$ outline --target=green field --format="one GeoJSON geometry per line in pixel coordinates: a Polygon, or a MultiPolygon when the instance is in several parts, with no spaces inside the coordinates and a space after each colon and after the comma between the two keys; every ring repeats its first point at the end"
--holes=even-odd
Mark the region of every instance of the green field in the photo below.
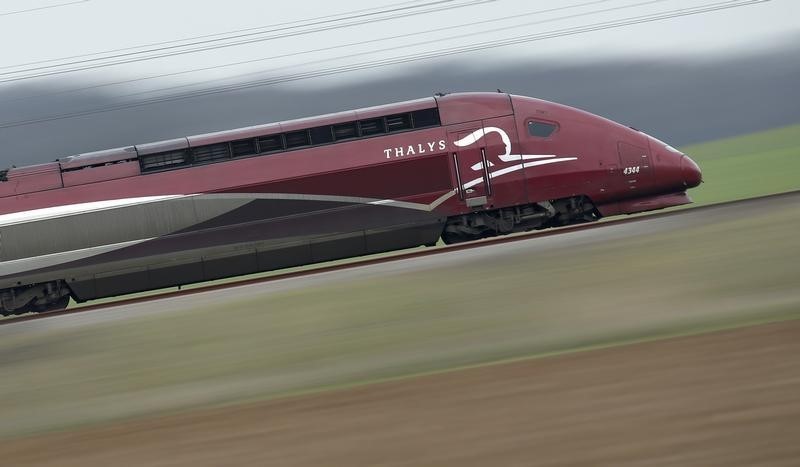
{"type": "MultiPolygon", "coordinates": [[[[766,210],[656,230],[632,236],[560,247],[560,236],[535,240],[551,247],[525,252],[510,246],[490,258],[459,264],[444,263],[412,271],[400,269],[386,275],[350,278],[335,275],[302,288],[269,293],[256,288],[236,299],[220,303],[213,297],[189,305],[178,302],[136,305],[142,314],[129,313],[126,319],[82,325],[57,325],[42,321],[0,328],[0,438],[212,405],[227,404],[510,359],[743,324],[800,317],[800,241],[800,205],[785,202],[766,210]],[[148,306],[173,307],[174,311],[147,315],[148,306]]],[[[692,195],[702,204],[800,189],[800,125],[754,135],[684,148],[702,167],[706,183],[692,195]]],[[[81,322],[85,314],[56,322],[81,322]]]]}
{"type": "Polygon", "coordinates": [[[696,205],[710,204],[800,189],[800,124],[762,132],[700,144],[683,147],[680,149],[694,159],[702,169],[704,182],[700,187],[689,191],[696,205]]]}

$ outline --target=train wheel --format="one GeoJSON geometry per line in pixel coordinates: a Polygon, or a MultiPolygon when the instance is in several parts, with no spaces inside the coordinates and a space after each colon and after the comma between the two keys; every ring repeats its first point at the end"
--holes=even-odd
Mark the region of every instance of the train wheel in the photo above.
{"type": "Polygon", "coordinates": [[[37,313],[43,313],[57,311],[61,311],[67,308],[70,299],[70,295],[66,295],[61,297],[56,301],[43,305],[32,307],[30,311],[37,313]]]}
{"type": "Polygon", "coordinates": [[[4,310],[0,311],[0,316],[6,317],[23,315],[29,313],[33,311],[29,306],[25,306],[25,307],[14,309],[16,310],[7,311],[9,310],[4,310]]]}
{"type": "Polygon", "coordinates": [[[467,235],[457,233],[449,232],[444,232],[442,235],[442,239],[444,243],[448,245],[466,242],[469,241],[474,240],[474,238],[467,235]]]}

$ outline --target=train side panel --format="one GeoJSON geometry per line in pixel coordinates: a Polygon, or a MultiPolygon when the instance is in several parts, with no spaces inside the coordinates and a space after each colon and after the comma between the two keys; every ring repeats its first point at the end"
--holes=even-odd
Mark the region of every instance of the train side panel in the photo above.
{"type": "Polygon", "coordinates": [[[466,93],[425,99],[105,151],[67,158],[59,162],[0,172],[0,297],[3,308],[17,292],[34,293],[26,286],[64,281],[78,301],[436,243],[444,231],[455,241],[595,219],[599,216],[646,210],[687,202],[685,189],[700,182],[699,168],[684,155],[638,131],[576,109],[535,99],[498,93],[466,93]],[[270,145],[278,141],[282,149],[272,151],[270,145]],[[426,121],[422,128],[414,127],[414,121],[426,121]],[[289,139],[299,137],[299,148],[289,139]]]}

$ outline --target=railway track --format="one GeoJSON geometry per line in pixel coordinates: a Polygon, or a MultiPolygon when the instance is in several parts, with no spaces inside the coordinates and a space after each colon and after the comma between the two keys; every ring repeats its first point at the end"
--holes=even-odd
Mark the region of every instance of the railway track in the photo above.
{"type": "Polygon", "coordinates": [[[365,266],[428,256],[432,256],[459,251],[558,235],[565,233],[588,230],[615,225],[621,225],[660,218],[682,215],[688,213],[695,213],[726,206],[743,205],[774,199],[786,198],[800,195],[800,190],[714,204],[651,214],[637,215],[633,217],[596,222],[553,229],[491,238],[460,244],[404,252],[397,254],[357,260],[348,263],[314,267],[302,270],[276,274],[264,277],[249,278],[225,283],[201,286],[188,289],[181,289],[139,297],[127,298],[91,305],[77,307],[60,311],[38,314],[31,314],[0,319],[0,326],[22,322],[99,310],[130,304],[152,302],[167,298],[190,295],[248,285],[265,283],[365,266]]]}

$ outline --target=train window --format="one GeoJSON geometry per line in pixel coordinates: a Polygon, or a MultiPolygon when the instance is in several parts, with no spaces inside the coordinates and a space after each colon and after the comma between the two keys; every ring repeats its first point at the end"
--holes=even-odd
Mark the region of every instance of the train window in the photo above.
{"type": "Polygon", "coordinates": [[[550,136],[554,133],[558,126],[552,123],[537,121],[528,121],[528,131],[531,136],[540,137],[545,138],[550,136]]]}
{"type": "Polygon", "coordinates": [[[256,146],[256,139],[248,139],[244,140],[234,141],[230,143],[233,157],[241,157],[255,154],[258,152],[256,146]]]}
{"type": "Polygon", "coordinates": [[[270,152],[282,150],[284,149],[284,147],[282,135],[278,134],[276,135],[271,135],[259,137],[257,141],[259,150],[259,152],[270,152]]]}
{"type": "Polygon", "coordinates": [[[188,161],[186,150],[178,150],[148,155],[141,157],[141,166],[143,171],[165,169],[186,164],[188,161]]]}
{"type": "Polygon", "coordinates": [[[331,126],[323,126],[310,129],[311,140],[311,144],[315,145],[320,144],[329,143],[333,141],[333,138],[331,126]]]}
{"type": "Polygon", "coordinates": [[[378,134],[382,134],[386,132],[383,119],[380,118],[371,119],[358,121],[362,136],[370,136],[378,134]]]}
{"type": "Polygon", "coordinates": [[[193,148],[192,153],[194,163],[207,163],[226,159],[230,158],[230,148],[228,143],[218,143],[220,144],[215,144],[193,148]]]}
{"type": "Polygon", "coordinates": [[[358,137],[358,135],[356,122],[348,122],[345,123],[333,125],[334,137],[336,141],[358,137]]]}
{"type": "Polygon", "coordinates": [[[412,128],[411,127],[411,123],[410,114],[406,113],[402,114],[392,115],[386,117],[386,125],[388,132],[400,131],[412,128]]]}
{"type": "MultiPolygon", "coordinates": [[[[423,128],[441,125],[438,108],[429,108],[408,112],[356,121],[345,122],[282,133],[201,146],[184,150],[167,151],[139,157],[142,171],[151,171],[166,170],[196,164],[219,162],[235,158],[282,151],[314,145],[318,145],[364,137],[368,137],[417,128],[423,128]]],[[[557,130],[557,125],[544,122],[533,121],[528,124],[531,135],[545,137],[557,130]]],[[[5,181],[4,173],[0,170],[0,182],[5,181]]]]}
{"type": "Polygon", "coordinates": [[[286,149],[300,147],[309,145],[310,143],[308,130],[302,130],[298,131],[292,132],[285,134],[286,145],[286,149]]]}
{"type": "Polygon", "coordinates": [[[427,109],[419,110],[412,112],[412,116],[414,128],[420,128],[434,126],[438,126],[440,122],[439,116],[437,108],[427,109]]]}

